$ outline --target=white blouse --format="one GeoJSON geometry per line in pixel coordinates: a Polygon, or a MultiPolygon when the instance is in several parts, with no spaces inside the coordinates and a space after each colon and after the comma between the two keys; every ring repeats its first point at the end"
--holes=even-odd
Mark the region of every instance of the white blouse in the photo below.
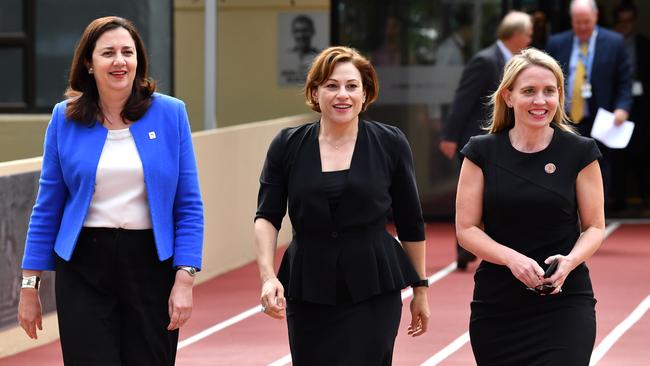
{"type": "Polygon", "coordinates": [[[142,163],[130,130],[127,128],[118,130],[109,130],[98,164],[95,183],[95,189],[84,224],[87,227],[100,227],[134,229],[152,229],[149,207],[144,180],[144,175],[142,163]]]}

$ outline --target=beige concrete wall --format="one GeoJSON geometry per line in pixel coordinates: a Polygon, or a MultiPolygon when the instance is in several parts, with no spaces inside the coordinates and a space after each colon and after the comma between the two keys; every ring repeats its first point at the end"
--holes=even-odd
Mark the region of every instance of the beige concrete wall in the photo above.
{"type": "MultiPolygon", "coordinates": [[[[205,206],[205,219],[204,268],[200,278],[209,278],[247,263],[254,259],[253,219],[256,210],[257,192],[259,188],[259,176],[269,143],[281,128],[292,126],[314,119],[312,114],[293,116],[275,120],[194,133],[194,143],[200,178],[201,189],[205,206]]],[[[290,225],[286,217],[279,238],[279,243],[286,244],[290,239],[290,225]]]]}
{"type": "Polygon", "coordinates": [[[43,141],[44,135],[50,116],[49,114],[0,114],[0,162],[28,158],[42,155],[43,151],[43,141]]]}
{"type": "MultiPolygon", "coordinates": [[[[198,275],[197,284],[220,274],[248,263],[255,259],[253,228],[253,220],[256,209],[257,192],[259,187],[259,176],[269,143],[281,128],[297,125],[315,119],[313,114],[305,114],[295,116],[208,131],[193,133],[193,140],[199,172],[201,190],[205,208],[205,235],[203,261],[203,271],[198,275]]],[[[44,319],[45,332],[40,334],[37,342],[28,339],[19,327],[10,328],[0,332],[0,357],[16,353],[58,339],[57,319],[54,313],[44,319]]],[[[0,176],[39,171],[42,163],[42,157],[29,159],[0,163],[0,176]]],[[[282,245],[287,245],[291,236],[291,225],[286,217],[278,241],[282,245]]]]}

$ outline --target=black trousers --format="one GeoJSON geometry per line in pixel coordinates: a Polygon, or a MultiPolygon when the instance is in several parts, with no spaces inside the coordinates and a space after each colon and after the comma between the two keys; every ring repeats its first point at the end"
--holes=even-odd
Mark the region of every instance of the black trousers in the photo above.
{"type": "Polygon", "coordinates": [[[647,100],[640,97],[635,97],[633,103],[630,113],[630,120],[635,122],[635,127],[630,142],[626,148],[613,150],[612,185],[612,191],[615,201],[620,208],[624,208],[627,196],[629,196],[628,184],[628,177],[632,178],[634,184],[632,188],[637,190],[638,194],[642,200],[642,205],[646,206],[650,206],[650,137],[649,133],[650,115],[647,111],[647,100]]]}
{"type": "Polygon", "coordinates": [[[391,291],[370,298],[359,303],[348,301],[341,301],[336,305],[318,304],[289,299],[287,301],[287,318],[289,338],[293,366],[391,366],[394,344],[400,321],[402,306],[400,291],[391,291]]]}
{"type": "MultiPolygon", "coordinates": [[[[612,150],[597,140],[595,140],[602,155],[602,157],[598,160],[600,167],[603,183],[604,195],[606,207],[608,205],[612,179],[612,150]]],[[[581,123],[577,125],[577,129],[581,136],[591,137],[591,130],[593,126],[594,117],[585,117],[581,123]]]]}
{"type": "Polygon", "coordinates": [[[68,262],[57,256],[56,275],[56,297],[60,336],[65,366],[86,366],[174,365],[179,331],[170,332],[166,328],[169,323],[168,300],[175,276],[170,260],[159,262],[157,255],[152,230],[132,230],[101,228],[82,228],[72,259],[68,262]]]}

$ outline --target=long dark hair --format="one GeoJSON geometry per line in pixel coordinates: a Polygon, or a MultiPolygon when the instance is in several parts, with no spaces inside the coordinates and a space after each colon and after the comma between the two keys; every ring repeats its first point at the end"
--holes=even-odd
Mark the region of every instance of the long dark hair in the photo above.
{"type": "Polygon", "coordinates": [[[72,60],[69,78],[69,84],[64,96],[68,97],[68,102],[65,114],[66,118],[83,124],[93,124],[97,117],[101,112],[99,104],[99,95],[94,76],[88,72],[88,66],[92,61],[92,56],[97,40],[103,33],[120,27],[126,29],[134,40],[138,62],[131,94],[127,100],[121,114],[122,119],[126,121],[135,121],[141,118],[147,110],[151,103],[153,94],[156,89],[156,82],[147,76],[148,64],[146,51],[141,37],[131,22],[123,18],[115,16],[109,16],[93,20],[86,28],[77,46],[72,60]]]}

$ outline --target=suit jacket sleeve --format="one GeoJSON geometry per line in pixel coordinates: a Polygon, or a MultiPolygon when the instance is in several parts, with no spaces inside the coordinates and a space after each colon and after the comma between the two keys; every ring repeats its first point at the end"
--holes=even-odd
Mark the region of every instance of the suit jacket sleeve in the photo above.
{"type": "Polygon", "coordinates": [[[424,225],[421,207],[417,189],[411,149],[406,138],[402,132],[398,130],[397,139],[395,144],[397,152],[396,165],[390,188],[390,194],[392,198],[392,205],[393,217],[396,227],[399,239],[403,241],[421,241],[425,239],[424,230],[424,225]]]}
{"type": "Polygon", "coordinates": [[[491,67],[485,58],[479,57],[474,57],[469,63],[463,71],[460,82],[456,90],[450,113],[443,123],[442,138],[447,141],[459,142],[466,125],[469,123],[477,123],[477,121],[471,121],[470,116],[474,107],[468,107],[468,105],[474,106],[478,103],[483,103],[487,101],[486,94],[489,87],[489,82],[488,71],[491,67]]]}
{"type": "MultiPolygon", "coordinates": [[[[631,110],[632,98],[632,66],[630,57],[625,47],[624,42],[618,42],[618,46],[616,49],[617,55],[615,68],[616,66],[617,70],[616,89],[615,108],[625,110],[629,112],[631,110]]],[[[597,75],[592,75],[592,77],[596,76],[597,75]]],[[[641,65],[642,67],[646,65],[641,65]]]]}
{"type": "Polygon", "coordinates": [[[282,220],[285,215],[287,206],[287,188],[283,162],[285,151],[285,147],[284,130],[275,136],[270,145],[267,154],[260,177],[260,186],[258,194],[258,206],[255,219],[263,218],[272,223],[275,228],[279,231],[281,227],[282,220]]]}
{"type": "Polygon", "coordinates": [[[560,65],[564,73],[565,77],[565,87],[568,87],[570,55],[572,46],[571,41],[572,37],[570,34],[560,33],[551,36],[548,41],[546,47],[545,51],[557,61],[560,65]]]}
{"type": "Polygon", "coordinates": [[[64,179],[59,158],[57,138],[57,125],[64,120],[65,103],[59,103],[54,108],[45,136],[43,160],[37,198],[30,219],[22,265],[22,269],[41,270],[54,270],[55,266],[54,246],[61,220],[68,192],[64,179]]]}
{"type": "MultiPolygon", "coordinates": [[[[558,41],[557,36],[551,36],[548,41],[546,45],[545,51],[550,55],[556,59],[557,62],[561,64],[561,60],[558,59],[558,41]]],[[[568,75],[566,75],[565,78],[568,78],[568,75]]]]}

